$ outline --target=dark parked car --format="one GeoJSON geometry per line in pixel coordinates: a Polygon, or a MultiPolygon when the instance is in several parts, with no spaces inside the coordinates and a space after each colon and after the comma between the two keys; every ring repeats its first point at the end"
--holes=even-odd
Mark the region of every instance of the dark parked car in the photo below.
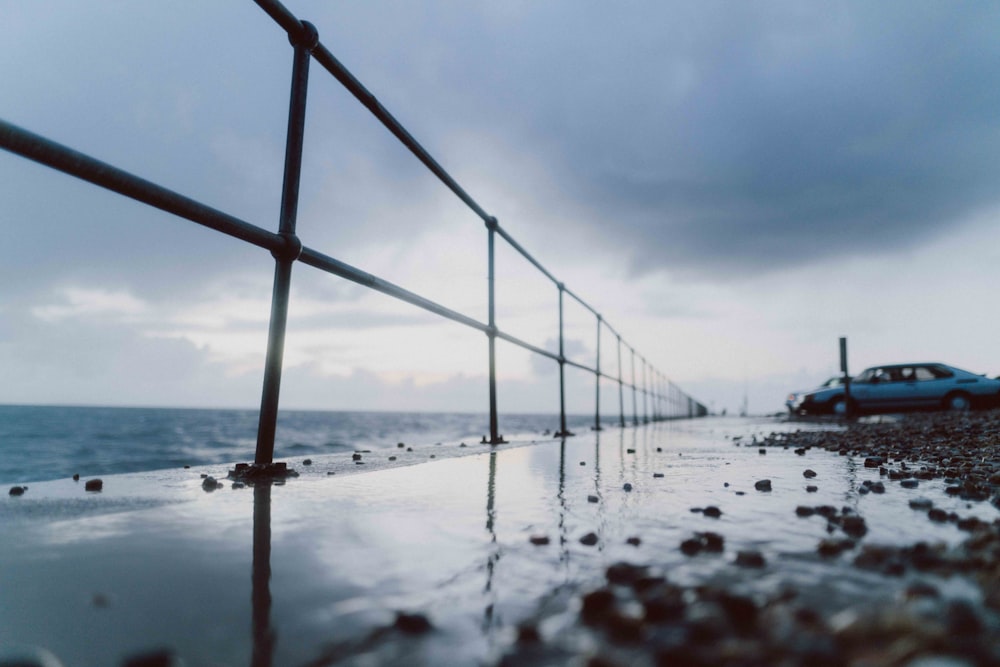
{"type": "MultiPolygon", "coordinates": [[[[992,379],[940,363],[911,363],[878,366],[867,369],[851,381],[850,398],[854,411],[865,413],[872,413],[924,409],[966,410],[972,407],[1000,404],[1000,379],[992,379]]],[[[789,409],[795,414],[844,414],[846,407],[845,391],[843,386],[821,388],[798,396],[789,409]]]]}

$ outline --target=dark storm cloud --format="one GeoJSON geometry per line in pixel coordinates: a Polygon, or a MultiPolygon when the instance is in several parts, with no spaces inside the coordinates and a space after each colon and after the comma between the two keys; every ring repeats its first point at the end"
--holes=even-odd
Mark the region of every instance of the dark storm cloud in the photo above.
{"type": "MultiPolygon", "coordinates": [[[[469,3],[382,2],[339,4],[288,1],[289,8],[316,24],[325,43],[446,166],[483,163],[478,182],[501,183],[534,218],[512,219],[501,201],[480,201],[521,239],[524,231],[567,223],[583,226],[625,253],[637,273],[663,268],[706,278],[761,272],[843,255],[883,253],[933,240],[972,213],[1000,202],[1000,39],[1000,7],[994,3],[621,2],[469,3]],[[545,172],[544,182],[510,156],[520,157],[545,172]],[[486,154],[501,145],[507,156],[486,154]]],[[[0,73],[8,93],[0,104],[1,116],[265,227],[276,226],[290,53],[283,36],[253,4],[87,5],[53,3],[10,6],[0,52],[0,73]]],[[[197,286],[207,274],[247,266],[247,254],[199,229],[177,233],[165,216],[116,199],[3,154],[0,175],[8,185],[3,214],[20,225],[19,244],[5,244],[0,259],[5,280],[31,267],[65,280],[141,282],[154,292],[197,286]]],[[[434,225],[437,183],[315,64],[300,222],[309,242],[340,257],[353,244],[408,237],[434,225]]],[[[459,167],[454,175],[465,184],[469,175],[459,167]]],[[[260,269],[267,272],[269,258],[261,252],[260,269]]]]}
{"type": "MultiPolygon", "coordinates": [[[[455,127],[468,127],[545,162],[559,191],[532,190],[531,182],[518,183],[542,211],[570,203],[588,210],[585,220],[627,252],[637,273],[664,267],[688,274],[723,276],[767,271],[836,256],[886,253],[931,240],[978,211],[1000,202],[1000,43],[995,34],[1000,8],[992,3],[631,3],[538,3],[471,15],[458,8],[418,16],[402,7],[390,40],[344,45],[370,79],[415,122],[416,134],[436,138],[455,127]],[[392,55],[374,66],[375,48],[392,55]]],[[[516,183],[525,175],[497,170],[493,179],[516,183]]]]}

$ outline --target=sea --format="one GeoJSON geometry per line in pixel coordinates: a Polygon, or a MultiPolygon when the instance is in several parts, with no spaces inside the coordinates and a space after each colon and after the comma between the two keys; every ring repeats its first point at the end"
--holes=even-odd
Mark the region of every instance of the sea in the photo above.
{"type": "MultiPolygon", "coordinates": [[[[0,405],[0,485],[59,479],[78,474],[83,477],[254,460],[258,419],[258,410],[123,407],[35,406],[0,405]]],[[[274,454],[276,460],[299,456],[394,448],[401,442],[411,445],[431,445],[439,443],[478,442],[489,429],[488,414],[282,410],[279,415],[274,454]]],[[[558,414],[503,414],[500,418],[501,433],[509,440],[538,438],[559,429],[558,414]]],[[[587,431],[594,416],[567,415],[567,427],[572,431],[587,431]]]]}

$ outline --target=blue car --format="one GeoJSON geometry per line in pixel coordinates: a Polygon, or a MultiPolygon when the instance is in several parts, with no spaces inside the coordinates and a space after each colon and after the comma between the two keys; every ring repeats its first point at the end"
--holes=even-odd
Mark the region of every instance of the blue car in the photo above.
{"type": "MultiPolygon", "coordinates": [[[[926,409],[967,410],[971,408],[1000,405],[1000,379],[993,379],[940,363],[933,362],[884,365],[869,368],[851,380],[850,397],[852,411],[858,413],[878,413],[926,409]]],[[[795,414],[842,414],[846,412],[847,403],[844,386],[830,386],[797,395],[788,408],[795,414]]]]}
{"type": "Polygon", "coordinates": [[[786,406],[792,414],[797,414],[798,410],[797,406],[801,403],[802,397],[808,394],[818,392],[826,389],[843,385],[844,380],[843,376],[838,375],[828,379],[817,388],[806,391],[798,391],[789,394],[786,399],[786,406]]]}

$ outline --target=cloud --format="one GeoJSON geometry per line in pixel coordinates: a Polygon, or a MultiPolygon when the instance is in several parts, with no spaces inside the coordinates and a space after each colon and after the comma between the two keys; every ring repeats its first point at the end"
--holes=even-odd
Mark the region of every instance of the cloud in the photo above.
{"type": "Polygon", "coordinates": [[[49,323],[56,323],[67,319],[86,318],[98,318],[104,320],[134,321],[149,310],[147,304],[126,291],[118,291],[77,287],[68,287],[61,291],[62,303],[36,306],[30,310],[34,316],[49,323]]]}
{"type": "MultiPolygon", "coordinates": [[[[516,160],[495,161],[489,179],[519,184],[520,210],[566,233],[594,232],[626,255],[635,274],[664,269],[689,277],[730,280],[831,258],[896,252],[935,240],[976,211],[999,201],[1000,173],[992,167],[999,148],[1000,45],[987,27],[1000,23],[1000,8],[986,3],[964,8],[906,3],[779,4],[633,3],[625,7],[585,3],[521,6],[519,20],[488,12],[464,11],[409,20],[383,36],[373,32],[369,45],[344,44],[363,79],[414,122],[416,135],[432,137],[464,131],[467,141],[453,150],[476,151],[478,145],[503,144],[540,157],[549,177],[534,185],[522,182],[516,160]],[[568,220],[556,212],[569,206],[579,214],[568,220]],[[367,65],[377,51],[386,55],[377,68],[367,65]],[[414,49],[415,44],[433,41],[433,49],[414,49]]],[[[506,211],[487,200],[486,206],[507,222],[506,211]]]]}

